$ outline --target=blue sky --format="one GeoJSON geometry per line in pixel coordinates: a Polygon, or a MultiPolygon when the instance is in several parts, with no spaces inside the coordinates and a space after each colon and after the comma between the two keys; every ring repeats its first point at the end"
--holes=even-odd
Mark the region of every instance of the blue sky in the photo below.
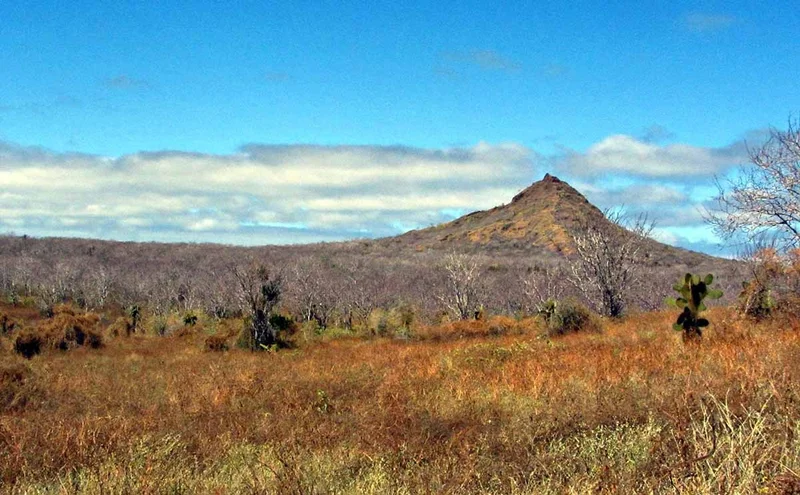
{"type": "Polygon", "coordinates": [[[0,231],[142,240],[218,241],[245,244],[298,242],[380,236],[449,219],[458,213],[502,203],[548,171],[568,180],[597,204],[653,212],[663,241],[713,252],[721,252],[698,212],[713,193],[713,176],[725,176],[747,158],[742,139],[753,145],[770,125],[780,127],[800,110],[800,43],[793,42],[800,30],[794,2],[598,2],[457,2],[244,2],[236,6],[214,2],[16,2],[0,4],[0,184],[0,231]]]}

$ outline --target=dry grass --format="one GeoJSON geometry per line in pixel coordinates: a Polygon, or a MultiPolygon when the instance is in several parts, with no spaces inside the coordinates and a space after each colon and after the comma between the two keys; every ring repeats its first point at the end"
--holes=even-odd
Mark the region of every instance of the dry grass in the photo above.
{"type": "Polygon", "coordinates": [[[702,344],[685,346],[671,328],[672,313],[644,314],[604,325],[604,332],[544,339],[533,322],[498,319],[417,329],[418,339],[360,339],[322,340],[279,353],[205,352],[206,333],[199,330],[178,338],[134,335],[107,340],[105,348],[49,351],[26,362],[5,349],[0,357],[5,382],[14,383],[14,397],[0,404],[0,480],[5,493],[722,493],[781,493],[797,485],[800,467],[800,336],[794,323],[784,320],[755,324],[735,318],[723,308],[711,311],[712,326],[702,344]]]}

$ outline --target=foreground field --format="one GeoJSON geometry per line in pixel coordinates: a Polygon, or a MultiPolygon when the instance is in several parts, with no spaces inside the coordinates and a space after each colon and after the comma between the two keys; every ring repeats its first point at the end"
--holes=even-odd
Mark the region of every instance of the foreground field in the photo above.
{"type": "Polygon", "coordinates": [[[793,493],[800,488],[800,339],[796,322],[784,320],[753,324],[719,308],[711,313],[713,325],[700,345],[685,345],[671,328],[673,313],[652,313],[604,324],[603,332],[547,339],[531,325],[474,322],[471,326],[422,329],[410,340],[340,338],[309,343],[298,349],[269,353],[203,351],[203,335],[176,337],[134,336],[107,340],[104,348],[46,352],[28,361],[11,354],[7,340],[0,354],[2,381],[0,424],[0,484],[9,493],[756,493],[793,493]]]}

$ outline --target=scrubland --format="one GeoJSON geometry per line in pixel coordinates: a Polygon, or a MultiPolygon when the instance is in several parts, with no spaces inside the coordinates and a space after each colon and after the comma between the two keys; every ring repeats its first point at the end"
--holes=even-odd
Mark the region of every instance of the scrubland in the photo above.
{"type": "MultiPolygon", "coordinates": [[[[724,307],[709,311],[711,323],[701,343],[684,343],[673,329],[674,311],[634,314],[620,320],[602,320],[599,331],[547,337],[537,319],[494,318],[411,328],[400,337],[379,337],[345,331],[297,332],[294,348],[271,352],[249,352],[232,345],[242,321],[206,318],[169,336],[105,331],[102,347],[76,346],[66,351],[49,349],[27,360],[12,351],[11,331],[0,339],[0,487],[7,493],[583,493],[798,493],[800,482],[800,321],[786,315],[755,323],[724,307]],[[204,348],[208,335],[228,339],[231,350],[215,353],[204,348]]],[[[2,306],[1,310],[25,327],[47,326],[51,321],[24,307],[2,306]]],[[[97,325],[113,327],[114,315],[100,315],[97,325]]]]}

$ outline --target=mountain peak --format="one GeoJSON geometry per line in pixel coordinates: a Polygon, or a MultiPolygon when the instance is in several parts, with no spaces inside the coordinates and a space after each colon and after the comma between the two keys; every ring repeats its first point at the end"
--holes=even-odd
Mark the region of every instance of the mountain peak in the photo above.
{"type": "MultiPolygon", "coordinates": [[[[398,247],[408,247],[418,251],[433,249],[457,250],[471,252],[513,252],[537,255],[541,259],[556,259],[571,255],[575,252],[574,237],[580,234],[587,225],[600,226],[604,225],[613,226],[601,211],[568,183],[547,172],[542,179],[532,184],[517,194],[510,203],[486,210],[473,212],[448,222],[423,229],[410,231],[399,236],[383,239],[377,242],[398,247]]],[[[673,265],[679,263],[694,265],[708,259],[705,255],[691,253],[652,241],[653,255],[651,262],[664,265],[673,265]]]]}
{"type": "Polygon", "coordinates": [[[548,191],[554,190],[553,191],[564,188],[580,196],[578,192],[567,183],[555,176],[547,172],[544,177],[539,181],[535,182],[513,197],[512,204],[526,198],[534,198],[541,199],[542,196],[546,196],[551,193],[548,191]]]}
{"type": "Polygon", "coordinates": [[[547,172],[541,181],[542,182],[560,183],[562,182],[558,177],[554,176],[547,172]]]}
{"type": "Polygon", "coordinates": [[[447,223],[425,229],[409,232],[394,239],[400,242],[406,241],[421,249],[427,248],[463,246],[501,246],[543,250],[552,253],[568,254],[574,251],[572,236],[583,225],[606,221],[601,211],[587,201],[585,197],[566,182],[549,173],[513,197],[511,203],[484,211],[474,212],[447,223]]]}

